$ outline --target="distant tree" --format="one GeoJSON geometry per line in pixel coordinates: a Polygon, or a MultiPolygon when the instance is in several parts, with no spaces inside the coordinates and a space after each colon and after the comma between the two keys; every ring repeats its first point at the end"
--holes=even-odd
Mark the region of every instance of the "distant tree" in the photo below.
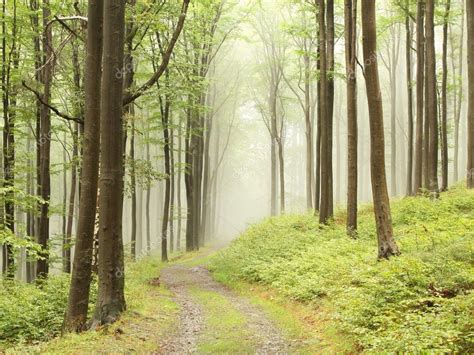
{"type": "Polygon", "coordinates": [[[428,174],[427,187],[432,193],[437,194],[439,189],[438,184],[438,139],[439,135],[438,126],[438,113],[437,94],[436,71],[435,35],[434,30],[434,0],[426,0],[426,20],[425,25],[426,43],[425,92],[425,105],[426,119],[429,123],[428,127],[428,132],[425,132],[425,139],[428,139],[429,143],[427,146],[429,150],[427,156],[428,158],[426,162],[428,166],[427,173],[428,174]]]}
{"type": "Polygon", "coordinates": [[[467,51],[468,57],[468,125],[467,136],[468,140],[467,145],[467,188],[474,188],[474,2],[468,0],[466,3],[467,27],[468,41],[467,39],[468,47],[467,51]]]}
{"type": "Polygon", "coordinates": [[[459,37],[454,36],[454,23],[451,23],[450,40],[451,53],[450,54],[452,66],[452,84],[454,88],[453,102],[454,110],[454,135],[453,178],[454,182],[457,182],[459,178],[459,139],[461,116],[463,97],[463,89],[464,53],[464,37],[465,23],[464,0],[461,0],[461,22],[460,26],[459,37]]]}
{"type": "Polygon", "coordinates": [[[412,60],[412,49],[413,41],[412,24],[410,10],[410,0],[405,0],[405,22],[406,44],[406,51],[405,49],[406,56],[407,78],[408,113],[408,140],[407,163],[406,195],[411,196],[413,193],[413,176],[414,154],[414,128],[413,105],[412,60]]]}
{"type": "Polygon", "coordinates": [[[261,100],[256,99],[256,103],[269,134],[270,140],[270,163],[271,175],[270,192],[271,196],[270,207],[270,214],[275,216],[278,212],[277,201],[280,196],[280,213],[284,213],[285,207],[285,191],[284,168],[283,150],[284,120],[281,108],[281,97],[283,89],[284,79],[284,60],[287,48],[278,31],[279,22],[270,16],[266,15],[259,18],[257,23],[254,28],[263,44],[263,61],[262,76],[264,85],[267,92],[265,99],[261,100]]]}
{"type": "Polygon", "coordinates": [[[348,180],[347,187],[347,234],[353,237],[357,230],[357,202],[358,204],[357,181],[358,177],[357,170],[358,153],[357,148],[358,144],[357,121],[357,79],[356,74],[357,68],[356,64],[357,32],[356,28],[357,24],[357,0],[345,0],[345,44],[347,95],[347,123],[348,151],[347,176],[348,180]]]}
{"type": "Polygon", "coordinates": [[[382,98],[380,88],[377,61],[377,40],[375,6],[374,0],[362,0],[362,22],[363,44],[364,68],[369,111],[371,151],[370,154],[371,168],[372,190],[378,242],[378,258],[387,258],[400,253],[397,245],[393,237],[390,204],[387,186],[385,167],[385,151],[382,98]]]}
{"type": "Polygon", "coordinates": [[[418,194],[421,190],[423,185],[423,144],[424,114],[424,65],[425,55],[424,21],[425,5],[424,0],[420,0],[417,4],[416,35],[417,60],[416,79],[416,127],[415,156],[414,179],[414,192],[418,194]]]}

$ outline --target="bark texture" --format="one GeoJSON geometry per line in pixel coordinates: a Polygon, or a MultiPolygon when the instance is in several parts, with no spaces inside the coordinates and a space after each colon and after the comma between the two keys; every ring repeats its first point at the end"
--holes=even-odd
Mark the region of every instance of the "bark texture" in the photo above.
{"type": "Polygon", "coordinates": [[[372,190],[378,242],[378,258],[388,258],[393,255],[397,255],[400,253],[393,237],[390,204],[387,186],[385,167],[385,155],[384,132],[382,98],[380,88],[379,77],[377,63],[377,44],[376,40],[377,36],[376,27],[375,2],[372,0],[362,0],[362,16],[363,50],[365,78],[369,111],[370,135],[370,143],[371,147],[370,151],[372,190]]]}
{"type": "Polygon", "coordinates": [[[468,45],[467,49],[468,61],[468,129],[467,136],[468,140],[467,145],[467,188],[474,188],[474,1],[466,1],[467,26],[468,40],[467,38],[468,45]]]}
{"type": "Polygon", "coordinates": [[[125,19],[125,2],[121,0],[104,0],[103,41],[103,63],[101,100],[101,126],[108,128],[101,130],[100,137],[101,143],[99,217],[99,283],[94,324],[98,325],[114,322],[125,308],[124,285],[124,272],[122,230],[123,173],[123,139],[119,139],[124,135],[122,122],[123,114],[122,104],[123,86],[123,75],[117,75],[123,71],[125,19]]]}
{"type": "Polygon", "coordinates": [[[357,149],[358,145],[357,105],[356,58],[356,41],[357,35],[356,31],[357,19],[357,0],[345,0],[345,45],[347,92],[347,128],[348,146],[347,154],[348,158],[347,169],[347,220],[346,224],[347,228],[347,232],[349,236],[354,236],[357,230],[357,169],[358,153],[357,149]]]}
{"type": "Polygon", "coordinates": [[[92,269],[93,245],[97,202],[100,144],[100,126],[101,78],[103,5],[104,0],[89,0],[88,7],[87,51],[85,75],[84,79],[86,104],[85,111],[83,142],[83,155],[81,167],[78,222],[77,223],[77,233],[70,290],[69,291],[68,306],[64,325],[65,331],[79,331],[85,328],[87,317],[92,269]]]}

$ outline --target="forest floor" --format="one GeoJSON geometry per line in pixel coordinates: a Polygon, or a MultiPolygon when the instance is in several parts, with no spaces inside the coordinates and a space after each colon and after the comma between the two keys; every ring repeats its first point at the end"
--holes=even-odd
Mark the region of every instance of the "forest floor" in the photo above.
{"type": "Polygon", "coordinates": [[[274,354],[317,353],[322,349],[317,328],[304,307],[273,295],[267,290],[243,283],[225,285],[216,281],[206,267],[220,248],[214,247],[191,253],[174,255],[169,263],[165,264],[159,261],[158,256],[151,256],[130,265],[127,280],[127,310],[119,321],[110,326],[94,331],[68,335],[32,345],[0,349],[0,354],[26,353],[45,354],[77,354],[103,352],[132,352],[162,354],[214,354],[218,353],[243,354],[274,354]]]}

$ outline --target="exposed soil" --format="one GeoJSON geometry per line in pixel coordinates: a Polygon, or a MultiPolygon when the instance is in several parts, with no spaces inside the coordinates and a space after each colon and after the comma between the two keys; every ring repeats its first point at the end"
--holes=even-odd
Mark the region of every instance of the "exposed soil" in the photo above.
{"type": "Polygon", "coordinates": [[[160,279],[162,284],[173,292],[174,301],[180,305],[181,309],[179,322],[176,332],[163,342],[158,353],[163,354],[185,354],[198,353],[198,347],[204,330],[215,332],[215,337],[219,339],[219,329],[210,329],[206,327],[206,311],[203,307],[192,295],[190,291],[197,289],[214,293],[226,298],[232,306],[246,318],[246,326],[252,339],[234,339],[239,341],[252,343],[256,354],[290,354],[292,343],[285,340],[277,326],[271,321],[261,309],[250,303],[248,299],[238,295],[231,290],[215,281],[204,266],[189,266],[177,264],[168,267],[163,270],[160,279]]]}

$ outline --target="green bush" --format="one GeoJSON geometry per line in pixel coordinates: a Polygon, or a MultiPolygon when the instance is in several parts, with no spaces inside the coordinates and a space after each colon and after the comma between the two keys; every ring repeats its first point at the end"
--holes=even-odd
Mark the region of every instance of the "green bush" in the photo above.
{"type": "MultiPolygon", "coordinates": [[[[67,302],[69,286],[69,276],[65,274],[51,277],[40,285],[22,283],[20,282],[3,280],[0,289],[0,348],[2,344],[29,343],[37,341],[43,341],[54,338],[60,334],[67,302]]],[[[94,301],[96,296],[96,284],[94,283],[91,289],[91,305],[94,301]]]]}
{"type": "Polygon", "coordinates": [[[403,199],[392,204],[394,232],[403,255],[384,261],[377,261],[374,218],[370,207],[362,208],[359,215],[359,238],[355,240],[347,238],[343,224],[335,223],[330,226],[319,226],[313,216],[283,216],[269,219],[252,227],[212,260],[211,268],[217,277],[256,282],[271,286],[285,296],[304,302],[324,303],[330,311],[332,322],[342,332],[352,336],[357,346],[368,352],[474,352],[474,295],[474,193],[458,187],[441,195],[439,201],[421,197],[403,199]]]}

